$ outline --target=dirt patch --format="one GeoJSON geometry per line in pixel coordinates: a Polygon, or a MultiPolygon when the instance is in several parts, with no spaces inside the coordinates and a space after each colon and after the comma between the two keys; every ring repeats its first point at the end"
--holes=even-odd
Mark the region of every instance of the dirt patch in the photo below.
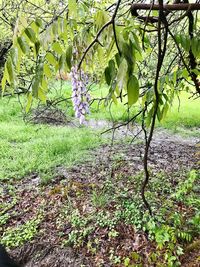
{"type": "MultiPolygon", "coordinates": [[[[146,262],[155,249],[155,243],[148,240],[145,232],[139,231],[129,222],[119,221],[115,223],[109,216],[103,226],[93,221],[91,226],[89,218],[85,225],[84,217],[108,212],[116,214],[118,199],[125,202],[131,200],[133,195],[139,190],[143,177],[142,173],[143,167],[141,160],[144,152],[143,145],[139,142],[131,144],[119,143],[112,146],[104,146],[91,152],[91,160],[68,169],[63,166],[57,166],[55,170],[55,176],[51,183],[45,186],[41,186],[39,176],[34,174],[20,181],[16,181],[9,185],[2,182],[2,203],[6,204],[13,202],[9,209],[5,210],[10,216],[5,225],[0,229],[1,235],[9,228],[23,223],[42,214],[39,225],[37,227],[38,231],[37,235],[25,244],[11,251],[12,255],[27,267],[75,266],[125,266],[117,263],[118,258],[123,259],[135,252],[136,262],[143,262],[143,266],[156,266],[146,262]],[[75,209],[79,212],[75,219],[79,218],[81,227],[89,230],[91,234],[76,239],[77,244],[71,246],[65,243],[69,236],[76,233],[80,234],[80,229],[75,227],[69,217],[75,209]],[[101,199],[101,195],[108,183],[110,183],[106,200],[101,199]],[[16,196],[16,202],[12,201],[16,196]],[[113,222],[113,228],[109,226],[113,222]],[[105,207],[101,210],[100,205],[105,207]],[[96,192],[100,195],[95,196],[96,192]]],[[[149,158],[149,163],[152,180],[149,185],[148,189],[153,192],[154,201],[158,210],[162,208],[159,204],[166,195],[161,185],[164,181],[169,191],[177,187],[180,181],[184,180],[189,170],[194,169],[199,170],[197,139],[184,139],[179,136],[173,136],[162,131],[156,134],[157,135],[152,143],[149,158]],[[155,190],[154,185],[155,176],[161,172],[163,177],[155,190]]],[[[190,261],[193,262],[193,257],[198,258],[199,250],[194,253],[190,253],[190,261]]],[[[200,266],[198,265],[185,265],[187,257],[183,257],[183,266],[200,266]]],[[[176,209],[184,210],[182,204],[178,203],[176,209]]],[[[188,212],[183,216],[189,216],[188,212]]]]}

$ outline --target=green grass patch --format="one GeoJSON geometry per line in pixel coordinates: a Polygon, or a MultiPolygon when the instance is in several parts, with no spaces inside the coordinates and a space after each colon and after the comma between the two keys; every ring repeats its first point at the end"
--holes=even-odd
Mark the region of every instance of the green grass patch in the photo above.
{"type": "MultiPolygon", "coordinates": [[[[55,126],[24,124],[22,110],[17,98],[2,98],[0,105],[0,162],[1,166],[0,173],[0,179],[18,178],[26,175],[32,172],[38,172],[47,179],[50,177],[50,170],[59,165],[63,164],[69,166],[82,159],[83,155],[87,154],[88,149],[91,149],[105,142],[98,136],[98,132],[84,127],[77,128],[68,126],[55,126]]],[[[180,97],[180,107],[178,99],[175,99],[173,105],[164,121],[156,125],[187,135],[199,136],[198,128],[200,127],[200,108],[198,100],[189,99],[189,93],[182,93],[180,97]]],[[[106,101],[95,101],[91,106],[91,112],[87,119],[93,118],[102,120],[125,121],[137,112],[138,106],[133,106],[128,113],[127,109],[126,98],[123,102],[118,101],[118,104],[106,105],[106,101]]],[[[63,82],[60,86],[60,82],[56,82],[51,85],[52,89],[49,94],[49,99],[52,100],[56,97],[61,98],[70,97],[71,93],[71,86],[69,82],[63,82]]],[[[93,86],[91,89],[91,95],[95,98],[105,98],[108,93],[107,88],[103,87],[93,86]]],[[[71,100],[60,102],[59,107],[72,117],[73,111],[71,100]]],[[[26,100],[22,97],[23,104],[26,100]]]]}
{"type": "Polygon", "coordinates": [[[196,127],[196,128],[200,127],[200,104],[199,99],[190,99],[190,94],[185,92],[182,92],[180,96],[180,100],[177,98],[175,98],[173,104],[166,117],[164,121],[160,124],[161,126],[166,128],[175,130],[181,127],[184,127],[189,128],[196,127]]]}
{"type": "MultiPolygon", "coordinates": [[[[156,125],[161,127],[185,134],[186,135],[192,135],[196,136],[199,135],[199,131],[194,129],[190,132],[190,128],[200,128],[200,106],[199,99],[192,99],[190,94],[186,92],[182,92],[179,98],[175,98],[171,107],[165,119],[161,122],[156,125]]],[[[128,112],[127,107],[127,99],[125,98],[122,103],[119,99],[117,104],[113,103],[110,105],[105,105],[106,101],[95,101],[91,107],[91,117],[98,119],[101,119],[117,121],[126,121],[137,113],[139,108],[138,105],[133,105],[128,112]]],[[[104,87],[99,88],[96,86],[94,86],[91,92],[92,97],[97,98],[105,98],[108,93],[108,88],[104,87]]],[[[141,117],[137,119],[137,122],[141,122],[141,117]]]]}
{"type": "Polygon", "coordinates": [[[39,173],[47,179],[50,174],[49,171],[56,166],[64,164],[64,165],[69,166],[83,159],[83,157],[89,156],[88,150],[102,144],[103,139],[99,137],[98,133],[91,130],[85,127],[55,126],[25,124],[22,119],[21,112],[21,108],[18,102],[14,99],[11,99],[8,103],[7,99],[1,99],[0,118],[1,116],[0,125],[0,163],[1,167],[0,172],[0,179],[20,178],[30,173],[35,172],[39,173]]]}

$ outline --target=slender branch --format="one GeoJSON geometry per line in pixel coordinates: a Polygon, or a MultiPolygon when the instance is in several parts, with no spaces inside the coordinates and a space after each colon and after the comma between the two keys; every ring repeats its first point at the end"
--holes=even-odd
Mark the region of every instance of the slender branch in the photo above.
{"type": "MultiPolygon", "coordinates": [[[[191,11],[187,13],[187,15],[189,22],[188,32],[190,37],[191,42],[194,36],[194,17],[191,11]]],[[[196,58],[195,57],[192,51],[192,49],[190,46],[189,55],[189,59],[191,70],[195,69],[197,66],[196,58]]],[[[195,85],[196,89],[196,90],[200,95],[200,90],[199,81],[197,77],[196,73],[192,72],[191,75],[191,77],[195,85]]],[[[188,0],[184,0],[185,3],[188,3],[188,0]]]]}
{"type": "Polygon", "coordinates": [[[98,32],[95,38],[89,45],[84,52],[78,65],[78,69],[80,69],[81,66],[83,61],[85,58],[88,52],[93,46],[95,43],[99,43],[98,37],[99,38],[101,34],[104,30],[106,28],[110,25],[112,24],[113,26],[115,23],[115,19],[121,2],[121,0],[118,0],[115,10],[112,17],[110,21],[109,21],[105,24],[103,26],[98,32]]]}
{"type": "Polygon", "coordinates": [[[122,123],[118,125],[108,129],[102,132],[101,134],[104,134],[111,131],[121,128],[121,127],[129,125],[130,122],[135,121],[135,120],[139,115],[143,113],[143,109],[140,110],[140,111],[126,122],[124,123],[122,123]]]}
{"type": "Polygon", "coordinates": [[[146,145],[144,154],[143,163],[145,174],[145,178],[142,185],[141,191],[141,195],[144,203],[146,207],[149,211],[150,215],[152,215],[152,211],[150,206],[145,196],[145,190],[150,178],[148,167],[148,157],[150,146],[152,140],[153,134],[155,127],[156,118],[158,109],[159,101],[158,83],[159,79],[160,71],[161,70],[166,51],[167,45],[168,27],[168,23],[166,19],[165,15],[163,11],[163,0],[159,0],[160,7],[158,21],[158,60],[157,64],[156,75],[154,85],[155,102],[154,103],[154,111],[150,130],[148,138],[146,136],[146,132],[145,130],[145,135],[146,145]],[[165,28],[164,45],[162,50],[162,41],[161,37],[162,33],[161,27],[162,23],[164,24],[165,28]]]}
{"type": "Polygon", "coordinates": [[[114,20],[112,24],[113,26],[113,32],[116,45],[119,55],[121,56],[121,53],[117,39],[117,37],[115,25],[115,21],[114,20]]]}
{"type": "Polygon", "coordinates": [[[131,12],[134,12],[138,10],[160,10],[162,9],[164,11],[178,11],[191,9],[189,10],[200,10],[200,5],[199,3],[191,4],[187,3],[175,4],[169,4],[163,5],[163,6],[159,4],[154,4],[152,7],[152,4],[140,4],[136,3],[138,4],[132,4],[131,8],[131,12]]]}

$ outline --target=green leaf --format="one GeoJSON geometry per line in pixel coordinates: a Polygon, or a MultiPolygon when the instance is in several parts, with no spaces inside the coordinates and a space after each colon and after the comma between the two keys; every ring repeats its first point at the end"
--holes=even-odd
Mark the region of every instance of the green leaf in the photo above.
{"type": "Polygon", "coordinates": [[[52,25],[52,31],[54,36],[57,37],[58,33],[58,23],[59,22],[55,21],[54,22],[52,25]]]}
{"type": "Polygon", "coordinates": [[[162,119],[162,115],[164,114],[160,111],[160,107],[158,105],[157,112],[157,116],[159,123],[162,119]]]}
{"type": "Polygon", "coordinates": [[[60,57],[59,62],[59,70],[64,70],[65,72],[66,68],[66,63],[65,56],[63,53],[60,57]]]}
{"type": "Polygon", "coordinates": [[[112,80],[115,76],[116,74],[116,72],[115,64],[114,60],[110,60],[108,64],[110,71],[112,80]]]}
{"type": "Polygon", "coordinates": [[[6,63],[6,66],[10,82],[10,84],[14,84],[15,82],[15,73],[13,64],[11,58],[9,57],[6,63]]]}
{"type": "Polygon", "coordinates": [[[165,104],[162,110],[162,120],[165,118],[169,109],[169,107],[168,103],[165,103],[165,104]]]}
{"type": "Polygon", "coordinates": [[[24,31],[29,40],[33,43],[37,42],[36,41],[36,35],[32,28],[29,27],[24,30],[26,31],[24,31]]]}
{"type": "Polygon", "coordinates": [[[31,93],[28,93],[27,102],[25,110],[27,114],[28,113],[31,107],[32,103],[32,98],[33,98],[31,93]]]}
{"type": "Polygon", "coordinates": [[[6,82],[9,81],[9,77],[8,74],[6,66],[3,74],[3,77],[1,83],[3,93],[5,90],[6,82]]]}
{"type": "Polygon", "coordinates": [[[17,40],[17,42],[23,54],[24,54],[28,53],[29,49],[29,48],[24,38],[25,37],[18,37],[17,40]]]}
{"type": "Polygon", "coordinates": [[[40,18],[36,18],[35,21],[36,25],[40,28],[42,28],[43,24],[41,19],[40,18]]]}
{"type": "Polygon", "coordinates": [[[37,36],[39,32],[39,28],[35,22],[34,20],[30,25],[34,32],[36,36],[37,36]]]}
{"type": "Polygon", "coordinates": [[[110,85],[111,81],[111,76],[109,67],[106,67],[105,71],[104,71],[106,83],[109,85],[110,85]]]}
{"type": "Polygon", "coordinates": [[[183,68],[182,75],[186,80],[188,78],[189,74],[186,68],[184,70],[183,68]]]}
{"type": "Polygon", "coordinates": [[[49,52],[46,54],[46,58],[51,65],[56,66],[57,65],[57,61],[52,53],[49,52]]]}
{"type": "Polygon", "coordinates": [[[190,38],[187,36],[180,35],[179,38],[180,38],[180,42],[182,46],[185,51],[189,52],[191,43],[190,42],[190,38]]]}
{"type": "Polygon", "coordinates": [[[34,79],[33,78],[32,89],[32,93],[34,97],[38,97],[38,95],[39,87],[42,81],[43,77],[43,64],[41,63],[37,66],[36,71],[36,73],[34,79]]]}
{"type": "Polygon", "coordinates": [[[132,42],[130,40],[130,46],[129,44],[124,42],[122,46],[122,51],[124,55],[125,59],[126,58],[128,65],[128,71],[131,75],[132,74],[134,67],[134,54],[132,42]]]}
{"type": "Polygon", "coordinates": [[[121,58],[118,52],[116,55],[115,53],[115,58],[118,68],[121,62],[121,58]]]}
{"type": "Polygon", "coordinates": [[[191,44],[192,51],[195,57],[199,57],[200,55],[200,39],[199,41],[196,37],[192,39],[191,44]]]}
{"type": "Polygon", "coordinates": [[[150,110],[147,115],[146,121],[146,125],[148,128],[151,124],[152,119],[154,110],[154,105],[150,110]]]}
{"type": "Polygon", "coordinates": [[[12,47],[10,51],[10,55],[12,60],[13,65],[16,67],[18,62],[18,49],[14,47],[12,47]]]}
{"type": "Polygon", "coordinates": [[[47,98],[45,93],[44,92],[43,88],[41,87],[39,87],[38,92],[38,98],[44,103],[46,103],[47,98]]]}
{"type": "Polygon", "coordinates": [[[60,42],[54,42],[52,46],[52,48],[55,52],[59,54],[63,54],[63,51],[59,43],[60,42]]]}
{"type": "Polygon", "coordinates": [[[96,26],[97,30],[101,28],[109,19],[107,12],[104,10],[98,10],[94,17],[94,25],[96,26]]]}
{"type": "Polygon", "coordinates": [[[38,41],[37,40],[34,46],[35,46],[35,50],[36,58],[38,56],[40,47],[40,42],[38,41]]]}
{"type": "Polygon", "coordinates": [[[128,97],[128,105],[130,106],[137,102],[137,101],[139,97],[139,83],[137,78],[135,77],[137,76],[132,75],[129,77],[127,89],[128,97]]]}
{"type": "Polygon", "coordinates": [[[117,98],[116,97],[114,93],[113,92],[112,97],[113,101],[115,104],[116,106],[118,103],[117,98]]]}
{"type": "Polygon", "coordinates": [[[44,73],[46,77],[51,78],[52,77],[52,73],[50,68],[48,64],[45,63],[44,66],[44,73]]]}
{"type": "Polygon", "coordinates": [[[124,87],[126,90],[127,80],[127,73],[128,67],[127,62],[124,57],[119,66],[117,77],[117,81],[119,89],[122,90],[124,87]]]}
{"type": "Polygon", "coordinates": [[[72,59],[72,46],[69,46],[66,51],[66,62],[70,72],[72,65],[71,61],[72,59]]]}
{"type": "Polygon", "coordinates": [[[46,80],[44,76],[41,83],[41,85],[43,92],[47,92],[48,91],[48,87],[47,78],[46,80]]]}
{"type": "Polygon", "coordinates": [[[133,32],[131,32],[130,38],[132,42],[133,47],[139,52],[141,53],[141,51],[142,51],[140,46],[140,42],[137,35],[133,32]]]}
{"type": "Polygon", "coordinates": [[[76,19],[77,17],[77,1],[75,0],[68,0],[68,5],[69,13],[69,17],[72,18],[76,19]]]}

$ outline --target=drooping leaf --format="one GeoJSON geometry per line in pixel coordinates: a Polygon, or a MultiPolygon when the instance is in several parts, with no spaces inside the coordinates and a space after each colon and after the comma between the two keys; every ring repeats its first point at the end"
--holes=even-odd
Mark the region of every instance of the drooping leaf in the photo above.
{"type": "Polygon", "coordinates": [[[115,58],[118,68],[121,62],[121,58],[118,52],[116,55],[115,53],[115,58]]]}
{"type": "Polygon", "coordinates": [[[49,63],[55,67],[57,65],[57,61],[52,53],[48,52],[46,55],[46,59],[47,59],[49,63]]]}
{"type": "Polygon", "coordinates": [[[52,49],[58,54],[63,54],[63,51],[59,43],[60,42],[54,42],[52,46],[52,49]]]}
{"type": "Polygon", "coordinates": [[[137,76],[132,75],[129,77],[127,89],[128,97],[128,105],[130,106],[137,102],[137,101],[139,97],[139,83],[137,78],[135,77],[137,76]]]}
{"type": "Polygon", "coordinates": [[[51,78],[52,77],[52,73],[50,68],[48,64],[45,63],[44,66],[44,73],[46,77],[51,78]]]}
{"type": "Polygon", "coordinates": [[[151,124],[152,119],[154,110],[154,106],[148,111],[146,121],[146,125],[148,128],[151,124]]]}
{"type": "Polygon", "coordinates": [[[109,18],[107,12],[104,10],[98,10],[94,17],[94,25],[96,26],[97,30],[101,28],[108,20],[109,18]]]}
{"type": "Polygon", "coordinates": [[[185,51],[189,52],[191,44],[190,39],[188,36],[180,35],[179,40],[180,38],[180,42],[182,46],[185,51]]]}
{"type": "Polygon", "coordinates": [[[30,26],[33,30],[36,36],[38,36],[39,30],[39,28],[35,22],[36,21],[33,21],[30,26]]]}
{"type": "Polygon", "coordinates": [[[162,116],[163,114],[160,109],[160,106],[158,106],[157,111],[157,116],[159,123],[162,119],[162,116]]]}
{"type": "Polygon", "coordinates": [[[130,40],[130,46],[129,44],[124,42],[122,46],[122,51],[124,55],[124,57],[125,57],[128,64],[128,70],[130,74],[132,74],[134,67],[134,55],[132,43],[130,40]]]}
{"type": "Polygon", "coordinates": [[[5,90],[6,82],[8,81],[9,83],[9,78],[6,66],[5,68],[2,79],[1,84],[2,88],[2,92],[6,91],[5,90]]]}
{"type": "Polygon", "coordinates": [[[116,74],[116,72],[115,64],[114,60],[110,60],[108,64],[110,71],[112,80],[115,76],[116,74]]]}
{"type": "Polygon", "coordinates": [[[66,68],[66,65],[65,54],[62,54],[59,59],[59,70],[64,70],[65,72],[66,68]]]}
{"type": "Polygon", "coordinates": [[[27,102],[25,110],[27,114],[28,113],[30,109],[32,104],[32,100],[33,98],[31,93],[28,93],[27,102]]]}
{"type": "Polygon", "coordinates": [[[17,42],[23,54],[25,54],[29,52],[29,48],[24,38],[25,37],[17,37],[17,42]]]}
{"type": "Polygon", "coordinates": [[[69,13],[69,17],[72,18],[76,19],[77,17],[77,1],[75,0],[68,0],[68,5],[69,13]]]}
{"type": "Polygon", "coordinates": [[[196,58],[198,58],[200,55],[200,39],[199,41],[196,37],[192,39],[191,44],[191,48],[193,53],[196,58]]]}
{"type": "Polygon", "coordinates": [[[169,109],[169,107],[168,103],[165,103],[165,104],[162,110],[162,120],[165,118],[169,109]]]}
{"type": "Polygon", "coordinates": [[[66,51],[66,62],[70,72],[72,65],[71,61],[72,59],[72,46],[69,46],[66,51]]]}
{"type": "Polygon", "coordinates": [[[58,21],[54,21],[54,23],[52,25],[52,32],[55,38],[56,39],[58,35],[58,21]]]}
{"type": "Polygon", "coordinates": [[[43,78],[43,74],[44,68],[42,63],[40,63],[36,68],[36,73],[34,79],[33,77],[32,88],[32,92],[33,96],[37,98],[38,96],[38,91],[43,78]]]}
{"type": "Polygon", "coordinates": [[[40,18],[36,18],[35,21],[36,25],[40,28],[42,28],[43,24],[42,20],[40,18]]]}
{"type": "Polygon", "coordinates": [[[15,82],[15,73],[13,64],[11,58],[9,57],[6,63],[6,66],[9,78],[10,84],[14,84],[15,82]]]}
{"type": "Polygon", "coordinates": [[[34,43],[35,53],[36,58],[37,57],[39,53],[40,47],[40,42],[38,41],[36,41],[35,45],[34,43]]]}
{"type": "Polygon", "coordinates": [[[32,28],[29,27],[24,30],[26,31],[24,31],[29,40],[33,43],[37,42],[36,41],[36,35],[32,28]]]}
{"type": "Polygon", "coordinates": [[[117,75],[117,81],[119,89],[121,90],[125,88],[126,90],[127,80],[127,73],[128,67],[127,62],[124,57],[119,66],[119,67],[117,75]]]}
{"type": "Polygon", "coordinates": [[[107,84],[110,85],[111,81],[111,75],[109,67],[106,67],[104,74],[105,74],[105,79],[107,84]]]}
{"type": "Polygon", "coordinates": [[[112,97],[113,101],[116,106],[118,103],[117,99],[114,93],[113,92],[112,97]]]}
{"type": "Polygon", "coordinates": [[[44,76],[41,83],[41,86],[43,90],[43,92],[47,92],[48,90],[48,83],[46,78],[44,76]]]}
{"type": "Polygon", "coordinates": [[[16,67],[18,62],[18,49],[16,47],[12,47],[10,51],[10,54],[13,65],[16,67]]]}
{"type": "Polygon", "coordinates": [[[43,88],[40,86],[38,90],[38,99],[39,99],[44,103],[46,103],[47,97],[45,93],[44,92],[43,88]]]}

